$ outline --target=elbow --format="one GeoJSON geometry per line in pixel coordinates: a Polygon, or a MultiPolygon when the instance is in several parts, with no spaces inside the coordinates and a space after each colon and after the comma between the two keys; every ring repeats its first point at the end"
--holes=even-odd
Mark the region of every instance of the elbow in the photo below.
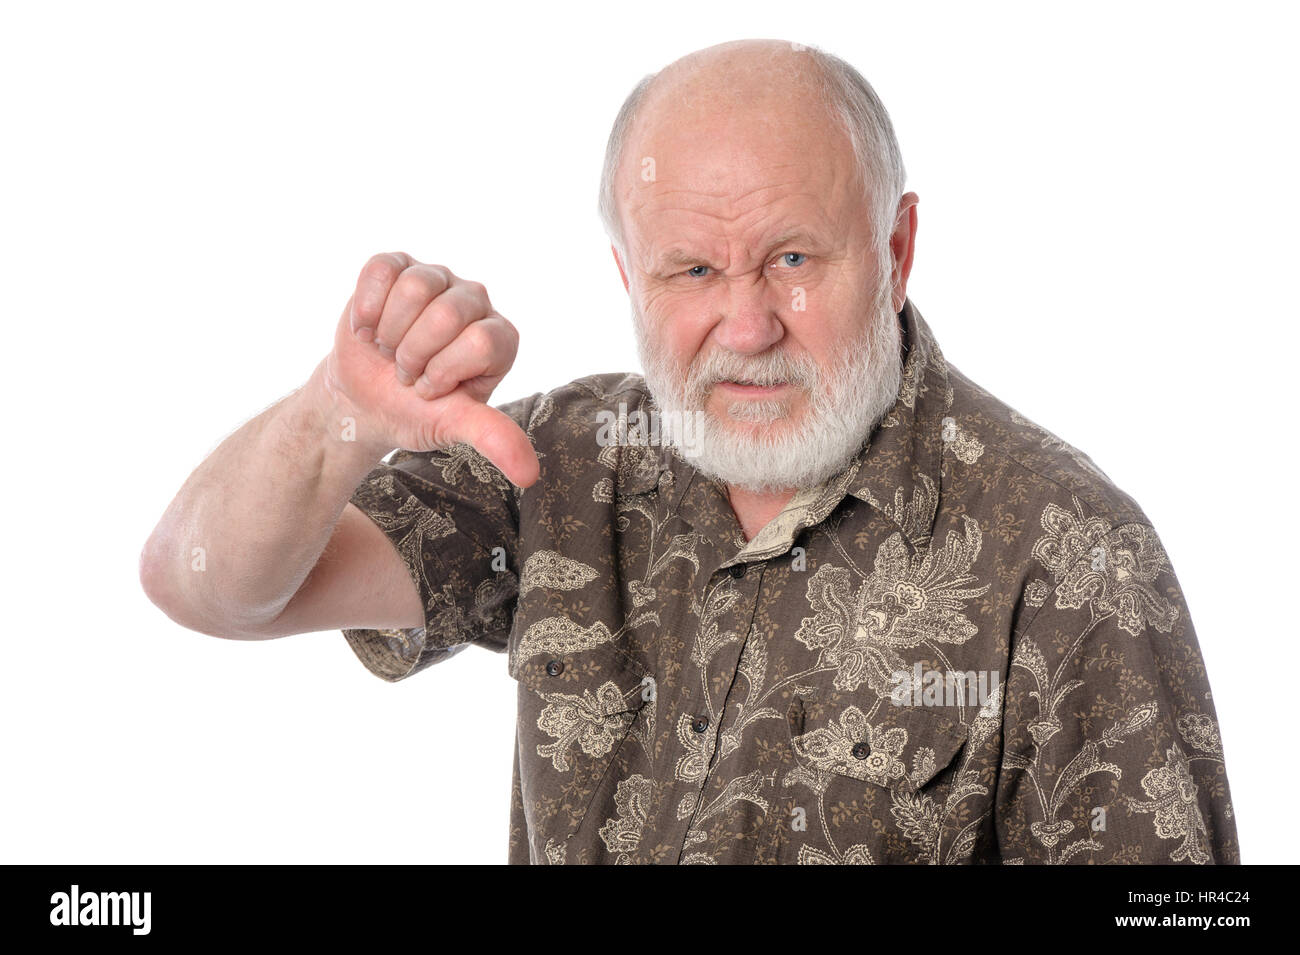
{"type": "Polygon", "coordinates": [[[140,585],[148,599],[170,618],[183,625],[187,625],[178,612],[183,602],[179,597],[174,564],[179,558],[166,552],[172,550],[161,538],[160,530],[155,530],[146,542],[140,553],[138,570],[140,585]]]}
{"type": "Polygon", "coordinates": [[[160,526],[148,539],[140,553],[138,571],[140,585],[146,597],[172,621],[182,627],[202,634],[229,639],[262,639],[268,635],[260,629],[238,622],[230,615],[214,611],[210,604],[210,595],[205,595],[201,576],[207,573],[206,556],[201,547],[188,554],[165,534],[160,526]]]}

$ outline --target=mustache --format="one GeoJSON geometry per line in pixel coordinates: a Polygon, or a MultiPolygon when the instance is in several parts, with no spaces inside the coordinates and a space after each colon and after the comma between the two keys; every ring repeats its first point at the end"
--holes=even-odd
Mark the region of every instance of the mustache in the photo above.
{"type": "Polygon", "coordinates": [[[809,389],[816,387],[820,379],[819,369],[814,361],[806,356],[795,356],[783,351],[776,351],[757,356],[744,356],[728,351],[716,351],[694,362],[687,377],[687,386],[699,393],[706,391],[718,382],[729,381],[762,386],[789,384],[809,389]]]}

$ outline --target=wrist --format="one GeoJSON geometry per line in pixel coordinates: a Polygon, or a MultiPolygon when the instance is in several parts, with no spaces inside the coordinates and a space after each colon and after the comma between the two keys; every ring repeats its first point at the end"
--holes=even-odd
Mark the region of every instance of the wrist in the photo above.
{"type": "Polygon", "coordinates": [[[319,364],[303,387],[291,396],[290,427],[298,429],[323,451],[325,463],[334,462],[338,466],[364,475],[393,449],[393,445],[383,439],[376,441],[373,436],[379,432],[337,388],[331,386],[326,359],[319,364]]]}

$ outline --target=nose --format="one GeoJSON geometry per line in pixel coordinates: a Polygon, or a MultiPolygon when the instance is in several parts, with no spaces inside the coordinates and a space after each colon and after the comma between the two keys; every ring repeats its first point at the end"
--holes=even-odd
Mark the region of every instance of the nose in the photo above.
{"type": "Polygon", "coordinates": [[[721,313],[712,334],[715,343],[730,351],[743,355],[761,354],[777,344],[784,336],[785,330],[776,310],[772,307],[763,282],[732,281],[728,283],[721,305],[721,313]]]}

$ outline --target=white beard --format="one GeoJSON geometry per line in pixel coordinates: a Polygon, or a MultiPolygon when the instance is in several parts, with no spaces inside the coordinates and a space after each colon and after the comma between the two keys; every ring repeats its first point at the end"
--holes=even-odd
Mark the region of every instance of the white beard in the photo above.
{"type": "Polygon", "coordinates": [[[823,372],[807,355],[795,358],[780,350],[752,357],[716,350],[684,370],[646,329],[633,302],[633,324],[646,384],[663,420],[663,439],[676,447],[680,456],[699,471],[726,484],[759,493],[815,487],[847,465],[895,403],[902,384],[901,329],[892,305],[889,271],[885,269],[871,319],[861,335],[845,343],[842,360],[823,372]],[[714,382],[737,379],[763,384],[789,381],[811,396],[800,421],[788,421],[790,399],[738,400],[727,407],[728,424],[704,408],[714,382]],[[682,433],[688,418],[695,426],[682,433]]]}

